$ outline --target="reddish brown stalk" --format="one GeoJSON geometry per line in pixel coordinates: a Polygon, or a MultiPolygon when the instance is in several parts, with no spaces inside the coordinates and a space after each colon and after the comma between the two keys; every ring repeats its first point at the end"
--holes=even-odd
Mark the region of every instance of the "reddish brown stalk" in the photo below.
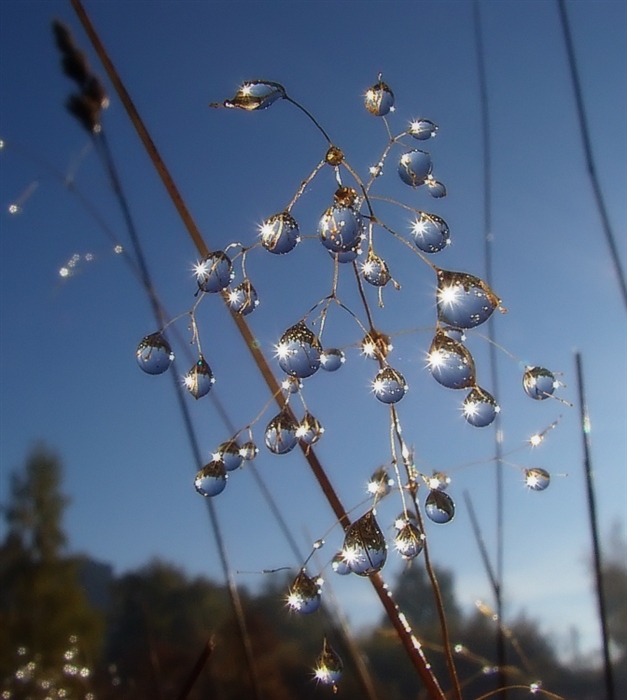
{"type": "Polygon", "coordinates": [[[188,677],[177,698],[177,700],[187,700],[189,694],[199,677],[203,669],[212,655],[214,648],[214,643],[212,638],[206,643],[188,677]]]}

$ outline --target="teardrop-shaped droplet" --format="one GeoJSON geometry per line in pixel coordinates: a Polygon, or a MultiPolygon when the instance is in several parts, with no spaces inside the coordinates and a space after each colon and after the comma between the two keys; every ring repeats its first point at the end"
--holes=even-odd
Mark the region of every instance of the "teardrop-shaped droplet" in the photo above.
{"type": "Polygon", "coordinates": [[[321,368],[328,372],[336,372],[344,363],[346,358],[344,353],[341,349],[331,348],[323,351],[320,356],[321,368]]]}
{"type": "Polygon", "coordinates": [[[293,610],[302,614],[307,614],[315,612],[320,607],[321,597],[321,591],[318,581],[308,576],[304,569],[299,572],[294,580],[289,590],[287,601],[288,606],[293,610]]]}
{"type": "Polygon", "coordinates": [[[371,476],[368,482],[367,489],[369,494],[378,499],[385,497],[389,494],[394,483],[394,480],[389,476],[387,468],[382,466],[377,469],[371,476]]]}
{"type": "Polygon", "coordinates": [[[360,214],[353,208],[334,204],[326,210],[319,221],[318,230],[319,237],[323,245],[333,253],[350,252],[359,245],[364,232],[364,222],[360,214]]]}
{"type": "Polygon", "coordinates": [[[551,478],[549,472],[541,468],[533,468],[525,470],[525,483],[531,490],[538,491],[543,491],[549,486],[551,478]]]}
{"type": "Polygon", "coordinates": [[[216,251],[211,253],[202,261],[195,266],[194,272],[199,289],[204,292],[211,293],[216,293],[226,289],[233,279],[234,275],[230,258],[222,251],[216,251]]]}
{"type": "Polygon", "coordinates": [[[192,367],[184,378],[184,383],[189,392],[197,399],[207,395],[215,382],[215,378],[208,364],[201,355],[196,363],[192,367]]]}
{"type": "Polygon", "coordinates": [[[260,450],[253,441],[247,441],[241,446],[240,450],[240,454],[244,461],[249,461],[254,460],[260,450]]]}
{"type": "Polygon", "coordinates": [[[249,279],[245,278],[242,283],[233,288],[228,290],[228,302],[231,309],[236,313],[245,316],[251,313],[259,304],[257,293],[249,279]]]}
{"type": "Polygon", "coordinates": [[[422,251],[426,253],[432,254],[440,251],[450,244],[450,237],[449,228],[446,222],[440,217],[436,215],[420,212],[420,214],[412,226],[412,235],[415,245],[422,251]]]}
{"type": "Polygon", "coordinates": [[[316,662],[314,672],[316,680],[326,685],[330,685],[334,686],[340,680],[343,670],[343,663],[340,657],[330,645],[325,637],[323,643],[323,648],[321,653],[316,662]]]}
{"type": "Polygon", "coordinates": [[[493,396],[485,390],[479,387],[474,387],[463,402],[463,414],[466,421],[475,427],[485,427],[489,425],[493,422],[500,410],[493,396]]]}
{"type": "Polygon", "coordinates": [[[472,356],[465,346],[449,337],[442,331],[438,330],[431,345],[428,355],[428,367],[434,379],[447,388],[456,389],[462,389],[474,386],[475,382],[475,366],[472,356]]]}
{"type": "Polygon", "coordinates": [[[487,284],[477,277],[467,273],[437,270],[438,282],[437,303],[439,320],[443,322],[459,328],[472,328],[486,322],[501,302],[487,284]]]}
{"type": "Polygon", "coordinates": [[[410,135],[419,140],[427,140],[433,137],[435,137],[438,130],[438,126],[428,119],[419,119],[414,121],[410,124],[409,131],[410,135]]]}
{"type": "Polygon", "coordinates": [[[431,177],[426,179],[427,190],[431,197],[438,199],[446,197],[447,193],[446,187],[443,183],[436,180],[431,177]]]}
{"type": "Polygon", "coordinates": [[[395,404],[403,398],[408,388],[403,376],[399,371],[389,367],[385,367],[378,372],[373,383],[373,391],[377,399],[382,402],[388,404],[395,404]]]}
{"type": "Polygon", "coordinates": [[[451,497],[445,492],[437,490],[431,490],[425,502],[425,510],[427,517],[434,522],[439,524],[448,523],[453,519],[455,512],[455,505],[451,497]]]}
{"type": "Polygon", "coordinates": [[[137,361],[140,368],[145,372],[152,375],[157,375],[166,371],[170,366],[174,359],[174,355],[169,344],[160,332],[157,332],[144,337],[138,346],[136,353],[137,361]]]}
{"type": "Polygon", "coordinates": [[[374,85],[366,92],[365,99],[365,104],[367,111],[376,116],[383,116],[387,115],[394,104],[394,95],[391,89],[382,81],[374,85]]]}
{"type": "Polygon", "coordinates": [[[390,353],[393,348],[390,337],[382,332],[373,329],[361,340],[361,350],[364,356],[377,360],[384,359],[390,353]]]}
{"type": "Polygon", "coordinates": [[[289,452],[297,445],[298,441],[296,433],[298,429],[298,425],[286,410],[283,410],[270,421],[266,428],[265,435],[265,443],[269,450],[276,454],[284,454],[289,452]]]}
{"type": "Polygon", "coordinates": [[[243,83],[233,98],[224,102],[223,105],[229,108],[237,108],[249,111],[260,110],[266,109],[279,99],[286,97],[285,89],[279,84],[271,81],[251,80],[243,83]]]}
{"type": "Polygon", "coordinates": [[[324,432],[324,428],[321,424],[312,414],[307,411],[298,427],[296,434],[301,441],[308,445],[312,445],[318,442],[324,432]]]}
{"type": "Polygon", "coordinates": [[[413,188],[423,185],[432,171],[432,162],[430,154],[422,150],[414,149],[403,154],[399,160],[398,173],[402,181],[413,188]]]}
{"type": "Polygon", "coordinates": [[[197,492],[206,497],[216,496],[224,490],[228,478],[226,472],[225,467],[222,461],[213,460],[206,465],[197,473],[194,483],[197,492]]]}
{"type": "Polygon", "coordinates": [[[350,526],[346,532],[342,552],[344,558],[353,573],[363,576],[369,576],[381,570],[387,558],[387,544],[374,515],[373,511],[369,511],[350,526]]]}
{"type": "Polygon", "coordinates": [[[281,388],[288,394],[295,394],[303,388],[303,384],[301,380],[297,377],[292,376],[288,376],[281,383],[281,388]]]}
{"type": "Polygon", "coordinates": [[[523,387],[527,395],[536,400],[543,400],[551,397],[555,390],[559,385],[552,372],[542,367],[527,367],[523,376],[523,387]]]}
{"type": "Polygon", "coordinates": [[[395,547],[404,559],[412,559],[419,555],[424,546],[424,535],[417,525],[407,521],[404,526],[399,531],[395,538],[395,547]]]}
{"type": "Polygon", "coordinates": [[[287,212],[282,212],[269,218],[261,227],[261,242],[264,248],[270,252],[278,255],[287,253],[294,249],[301,239],[298,225],[294,218],[287,212]]]}
{"type": "Polygon", "coordinates": [[[386,285],[391,280],[391,276],[386,262],[371,250],[370,249],[366,260],[362,266],[362,270],[365,280],[370,284],[374,286],[381,287],[386,285]]]}
{"type": "Polygon", "coordinates": [[[345,560],[342,552],[338,552],[332,557],[331,564],[333,571],[339,575],[346,575],[352,572],[351,571],[350,567],[345,560]]]}
{"type": "Polygon", "coordinates": [[[233,440],[231,440],[221,444],[218,448],[217,453],[221,461],[222,461],[227,472],[236,470],[240,467],[244,459],[241,453],[241,449],[237,443],[233,440]]]}
{"type": "Polygon", "coordinates": [[[299,322],[285,331],[276,348],[278,362],[282,370],[288,374],[301,379],[312,375],[320,368],[320,356],[322,348],[316,335],[303,322],[299,322]]]}
{"type": "Polygon", "coordinates": [[[442,472],[436,472],[434,471],[431,477],[427,479],[428,488],[432,490],[445,491],[448,487],[451,481],[450,477],[446,474],[442,472]]]}

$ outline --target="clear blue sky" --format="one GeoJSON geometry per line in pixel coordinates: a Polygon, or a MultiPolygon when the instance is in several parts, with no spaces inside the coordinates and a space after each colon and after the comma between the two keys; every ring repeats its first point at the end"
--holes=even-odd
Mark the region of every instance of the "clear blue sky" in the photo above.
{"type": "MultiPolygon", "coordinates": [[[[63,457],[66,490],[73,499],[66,518],[71,548],[112,563],[120,573],[159,556],[195,573],[221,576],[204,505],[191,484],[195,472],[169,378],[142,375],[133,359],[138,340],[155,329],[146,297],[92,217],[53,171],[67,175],[89,142],[62,106],[73,85],[61,74],[49,24],[53,16],[68,22],[98,75],[105,76],[68,3],[0,1],[0,160],[1,496],[6,499],[8,473],[21,464],[34,441],[43,440],[63,457]],[[81,256],[75,275],[62,280],[58,271],[76,254],[81,256]],[[17,216],[7,208],[30,192],[17,216]]],[[[232,97],[242,79],[261,77],[278,81],[318,119],[362,175],[377,160],[387,141],[383,123],[364,111],[362,96],[381,71],[396,95],[397,110],[389,119],[396,134],[417,116],[432,119],[441,129],[427,145],[449,197],[439,201],[403,185],[390,164],[375,191],[445,217],[454,243],[433,261],[444,268],[483,274],[481,123],[471,2],[96,2],[85,5],[211,249],[254,240],[261,221],[284,208],[326,149],[324,141],[303,115],[284,102],[261,114],[209,109],[207,103],[232,97]]],[[[625,531],[626,400],[625,316],[587,179],[556,3],[541,1],[482,2],[493,155],[494,286],[509,313],[496,319],[497,340],[519,360],[499,356],[503,432],[507,452],[563,416],[540,449],[517,452],[505,472],[505,596],[509,620],[524,611],[556,636],[562,652],[569,654],[569,629],[578,627],[585,649],[598,647],[578,413],[555,401],[533,402],[521,392],[521,362],[563,373],[563,399],[577,402],[574,350],[583,353],[601,529],[605,542],[615,522],[625,531]],[[556,474],[546,493],[527,492],[519,468],[534,465],[556,474]]],[[[494,548],[493,432],[468,427],[459,414],[460,393],[439,387],[424,368],[432,329],[395,337],[395,362],[411,388],[399,408],[406,438],[427,470],[450,470],[458,514],[451,525],[428,527],[434,561],[454,570],[458,596],[465,606],[490,595],[461,495],[469,488],[489,547],[494,548]]],[[[568,4],[599,176],[625,265],[627,167],[626,4],[596,0],[568,4]]],[[[317,451],[347,508],[361,504],[368,475],[390,459],[386,409],[368,393],[374,366],[352,349],[338,374],[318,374],[306,382],[306,403],[327,429],[317,451]]],[[[190,273],[197,256],[113,92],[104,122],[162,300],[172,316],[190,310],[195,284],[190,273]]],[[[331,289],[332,266],[318,242],[309,239],[284,258],[255,250],[246,265],[262,300],[249,322],[268,356],[281,334],[331,289]]],[[[216,500],[234,570],[245,571],[296,565],[249,472],[233,473],[226,490],[216,500]]],[[[197,316],[203,347],[217,378],[214,390],[238,427],[254,419],[269,398],[218,298],[204,300],[197,316]]],[[[334,520],[299,454],[274,457],[263,448],[256,463],[304,551],[334,520]]],[[[377,311],[377,326],[390,332],[435,326],[432,271],[380,234],[382,251],[403,290],[385,289],[386,309],[377,311]]],[[[85,154],[74,181],[127,248],[123,222],[94,152],[85,154]]],[[[362,625],[380,615],[368,583],[356,577],[331,578],[351,620],[362,625]]],[[[293,210],[304,233],[312,235],[335,187],[327,168],[293,210]]],[[[210,400],[189,401],[206,458],[229,434],[210,400]]],[[[482,328],[468,336],[482,385],[490,389],[486,346],[482,328]]],[[[359,340],[346,318],[333,313],[326,333],[340,344],[359,340]]],[[[379,509],[386,534],[401,504],[396,495],[379,509]]],[[[382,204],[380,216],[407,233],[405,216],[382,204]]],[[[321,553],[328,562],[341,540],[336,527],[321,553]]],[[[384,575],[391,580],[401,564],[392,553],[384,575]]],[[[261,576],[240,574],[237,581],[255,587],[261,576]]],[[[273,409],[254,428],[258,443],[273,409]]]]}

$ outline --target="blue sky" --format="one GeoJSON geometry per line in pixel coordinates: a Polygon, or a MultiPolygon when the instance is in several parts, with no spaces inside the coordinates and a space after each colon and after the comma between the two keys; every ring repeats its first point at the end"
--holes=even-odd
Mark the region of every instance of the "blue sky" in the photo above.
{"type": "MultiPolygon", "coordinates": [[[[137,343],[155,329],[146,297],[105,234],[62,180],[77,167],[74,182],[127,248],[123,222],[89,140],[62,107],[72,85],[61,73],[49,26],[53,16],[68,23],[96,73],[105,76],[67,2],[0,2],[0,162],[1,494],[6,498],[8,473],[21,464],[34,441],[43,440],[61,454],[72,504],[66,517],[71,546],[126,571],[158,555],[192,572],[219,577],[219,566],[202,499],[193,490],[194,468],[169,378],[143,376],[133,359],[137,343]],[[81,256],[74,275],[64,279],[58,273],[75,254],[81,256]],[[15,201],[23,205],[17,215],[7,213],[15,201]]],[[[390,128],[398,134],[417,116],[439,124],[438,137],[428,142],[436,175],[449,189],[442,201],[402,185],[391,162],[373,190],[444,217],[451,229],[452,245],[432,260],[444,268],[484,275],[480,104],[470,2],[175,2],[89,2],[87,9],[211,249],[236,241],[251,244],[263,219],[282,210],[327,149],[324,140],[301,113],[283,102],[260,114],[208,109],[208,103],[232,97],[241,81],[255,77],[277,81],[314,114],[362,175],[377,161],[386,143],[385,125],[363,108],[363,94],[381,71],[397,97],[390,128]]],[[[516,452],[505,472],[505,600],[509,619],[524,611],[554,634],[563,653],[569,654],[569,629],[578,627],[585,650],[598,647],[578,413],[555,400],[533,402],[521,392],[521,366],[538,364],[563,374],[560,397],[577,401],[574,350],[582,352],[592,430],[593,457],[603,540],[617,522],[625,533],[626,407],[625,316],[586,174],[556,2],[481,2],[492,132],[494,287],[509,313],[496,318],[497,339],[516,359],[498,355],[505,451],[514,450],[562,416],[540,449],[516,452]],[[555,475],[547,492],[531,494],[522,484],[521,468],[541,466],[555,475]]],[[[386,309],[376,311],[377,326],[395,335],[394,365],[403,371],[410,390],[398,407],[405,434],[425,470],[449,470],[458,512],[452,524],[427,529],[434,560],[455,572],[458,597],[468,609],[476,598],[491,599],[461,494],[470,490],[489,547],[494,548],[493,432],[469,427],[460,416],[461,393],[439,387],[424,367],[435,322],[433,272],[405,248],[378,232],[377,245],[403,289],[384,291],[386,309]]],[[[625,265],[627,157],[626,5],[597,1],[568,4],[599,176],[625,265]]],[[[305,384],[306,404],[327,428],[317,451],[346,507],[362,513],[367,476],[390,459],[387,411],[369,392],[374,366],[351,347],[344,367],[336,375],[318,373],[305,384]]],[[[161,300],[173,317],[193,305],[195,251],[112,90],[104,121],[161,300]]],[[[253,250],[246,265],[262,300],[249,322],[268,357],[282,333],[330,290],[333,267],[317,240],[307,240],[286,257],[253,250]]],[[[234,473],[216,501],[234,570],[249,571],[297,565],[249,472],[234,473]]],[[[197,313],[203,348],[217,378],[214,391],[238,428],[257,416],[269,397],[218,298],[206,298],[197,313]]],[[[303,550],[332,526],[333,517],[300,455],[273,456],[263,447],[256,464],[303,550]]],[[[366,581],[326,574],[355,624],[375,621],[381,613],[366,581]]],[[[325,169],[293,209],[304,234],[312,235],[334,189],[331,169],[325,169]]],[[[192,401],[192,413],[206,457],[230,436],[210,399],[192,401]]],[[[483,326],[468,335],[481,385],[490,390],[487,345],[483,326]]],[[[360,340],[354,327],[334,311],[324,335],[346,345],[360,340]]],[[[380,217],[407,235],[407,215],[381,203],[380,217]]],[[[379,508],[386,534],[401,505],[397,495],[379,508]]],[[[328,562],[342,538],[336,527],[321,553],[328,562]]],[[[356,301],[344,270],[339,295],[351,307],[356,301]]],[[[275,410],[269,409],[253,430],[257,441],[275,410]]],[[[401,564],[391,553],[384,577],[391,580],[401,564]]],[[[238,582],[256,587],[260,574],[238,574],[238,582]]]]}

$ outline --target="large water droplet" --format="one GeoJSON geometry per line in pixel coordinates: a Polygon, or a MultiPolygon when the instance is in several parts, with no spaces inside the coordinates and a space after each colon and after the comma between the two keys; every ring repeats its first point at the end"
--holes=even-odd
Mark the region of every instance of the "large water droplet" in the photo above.
{"type": "Polygon", "coordinates": [[[286,410],[283,410],[270,421],[266,428],[265,435],[265,444],[274,454],[284,454],[289,452],[297,445],[298,441],[296,433],[298,429],[298,425],[286,410]]]}
{"type": "Polygon", "coordinates": [[[427,140],[433,137],[435,137],[438,130],[438,126],[428,119],[419,119],[414,121],[410,124],[409,131],[410,135],[419,140],[427,140]]]}
{"type": "Polygon", "coordinates": [[[339,575],[346,575],[352,572],[351,571],[350,567],[345,560],[342,552],[339,552],[334,555],[332,559],[331,564],[333,571],[339,575]]]}
{"type": "Polygon", "coordinates": [[[313,613],[319,608],[321,600],[321,591],[318,581],[308,576],[304,569],[299,572],[294,580],[289,590],[287,601],[288,606],[293,610],[303,614],[313,613]]]}
{"type": "Polygon", "coordinates": [[[317,337],[303,322],[299,322],[285,331],[276,348],[276,352],[281,369],[288,374],[302,379],[311,376],[320,368],[320,356],[322,348],[317,337]]]}
{"type": "Polygon", "coordinates": [[[533,468],[525,470],[525,483],[531,490],[538,491],[542,491],[549,487],[551,477],[549,472],[541,468],[533,468]]]}
{"type": "Polygon", "coordinates": [[[244,82],[238,90],[235,96],[231,100],[227,100],[222,104],[226,107],[243,109],[249,111],[266,109],[279,99],[286,97],[285,89],[280,84],[270,81],[252,80],[244,82]]]}
{"type": "Polygon", "coordinates": [[[245,461],[252,461],[258,455],[259,449],[253,441],[247,441],[241,446],[240,450],[240,454],[245,461]]]}
{"type": "Polygon", "coordinates": [[[373,383],[373,391],[377,399],[382,402],[388,404],[395,404],[403,398],[408,388],[404,378],[400,372],[390,367],[385,367],[378,372],[373,383]]]}
{"type": "Polygon", "coordinates": [[[377,499],[385,497],[389,494],[394,483],[394,480],[389,476],[387,468],[382,466],[377,469],[371,476],[368,482],[367,489],[368,493],[377,499]]]}
{"type": "Polygon", "coordinates": [[[399,160],[398,173],[402,181],[406,184],[412,187],[417,187],[423,185],[432,171],[432,161],[429,153],[418,149],[414,149],[403,154],[399,160]]]}
{"type": "Polygon", "coordinates": [[[321,653],[316,662],[314,672],[316,680],[326,685],[333,685],[335,690],[335,684],[340,680],[343,669],[343,663],[340,657],[330,645],[325,637],[323,643],[323,648],[321,653]]]}
{"type": "Polygon", "coordinates": [[[241,453],[241,449],[237,443],[233,440],[231,440],[221,444],[218,448],[217,453],[221,461],[222,461],[227,472],[237,470],[241,465],[244,458],[241,453]]]}
{"type": "Polygon", "coordinates": [[[169,344],[159,331],[144,337],[138,346],[136,353],[137,361],[140,368],[145,372],[152,375],[157,375],[166,371],[170,366],[174,359],[174,355],[169,344]]]}
{"type": "Polygon", "coordinates": [[[354,208],[334,204],[326,210],[319,222],[318,231],[321,242],[326,248],[334,253],[349,252],[354,253],[353,249],[358,247],[364,232],[364,224],[361,216],[354,208]]]}
{"type": "Polygon", "coordinates": [[[374,286],[381,287],[386,285],[391,280],[391,276],[386,262],[371,250],[368,253],[366,261],[362,264],[362,270],[365,280],[370,284],[374,286]]]}
{"type": "Polygon", "coordinates": [[[455,512],[455,504],[451,497],[445,492],[437,490],[431,490],[425,502],[425,510],[427,517],[434,522],[439,524],[448,523],[453,519],[455,512]]]}
{"type": "Polygon", "coordinates": [[[342,350],[334,348],[323,350],[320,357],[321,368],[328,372],[335,372],[345,363],[345,356],[342,350]]]}
{"type": "Polygon", "coordinates": [[[215,381],[211,368],[201,355],[194,365],[193,365],[184,379],[184,384],[191,394],[197,399],[202,397],[209,393],[215,381]]]}
{"type": "Polygon", "coordinates": [[[312,445],[318,442],[324,432],[324,428],[320,422],[313,415],[307,411],[300,423],[297,429],[296,434],[299,440],[308,445],[312,445]]]}
{"type": "Polygon", "coordinates": [[[216,496],[224,490],[228,478],[225,469],[223,462],[214,460],[205,465],[197,474],[194,481],[194,485],[198,493],[206,497],[216,496]]]}
{"type": "Polygon", "coordinates": [[[437,296],[438,318],[443,322],[459,328],[472,328],[485,322],[499,305],[500,300],[494,293],[487,284],[477,277],[467,273],[438,270],[438,289],[437,296]]]}
{"type": "Polygon", "coordinates": [[[211,253],[202,261],[195,266],[194,271],[198,286],[201,291],[209,293],[216,293],[221,291],[227,287],[232,281],[234,277],[231,261],[227,255],[221,251],[216,251],[211,253]]]}
{"type": "Polygon", "coordinates": [[[553,374],[547,369],[540,367],[527,367],[523,376],[523,387],[528,396],[536,400],[543,400],[551,397],[555,390],[559,385],[553,374]]]}
{"type": "Polygon", "coordinates": [[[463,414],[466,421],[475,427],[486,427],[492,423],[500,409],[492,395],[485,390],[479,387],[474,387],[463,402],[463,414]]]}
{"type": "Polygon", "coordinates": [[[432,254],[440,251],[450,243],[450,237],[448,225],[444,220],[436,215],[420,212],[419,218],[412,224],[412,234],[415,245],[423,252],[432,254]]]}
{"type": "Polygon", "coordinates": [[[383,116],[387,115],[394,104],[394,96],[392,90],[382,81],[374,85],[366,92],[365,99],[365,105],[367,110],[372,114],[376,116],[383,116]]]}
{"type": "Polygon", "coordinates": [[[475,368],[472,356],[465,346],[449,337],[443,331],[438,330],[432,342],[428,356],[428,367],[433,377],[443,386],[453,389],[461,389],[470,387],[475,384],[475,368]]]}
{"type": "Polygon", "coordinates": [[[420,554],[424,546],[424,535],[416,524],[407,521],[399,531],[395,538],[395,546],[402,557],[409,560],[414,558],[420,554]]]}
{"type": "Polygon", "coordinates": [[[245,316],[251,313],[259,304],[257,293],[249,279],[245,278],[242,283],[233,288],[228,291],[228,302],[231,309],[236,313],[245,316]]]}
{"type": "Polygon", "coordinates": [[[342,552],[344,559],[349,566],[352,572],[362,576],[368,576],[380,571],[385,563],[387,555],[387,544],[374,515],[373,511],[369,511],[350,526],[346,532],[342,552]]]}
{"type": "Polygon", "coordinates": [[[301,241],[298,225],[294,218],[287,212],[282,212],[269,218],[261,227],[261,241],[264,248],[270,252],[276,254],[284,254],[290,252],[301,241]]]}

